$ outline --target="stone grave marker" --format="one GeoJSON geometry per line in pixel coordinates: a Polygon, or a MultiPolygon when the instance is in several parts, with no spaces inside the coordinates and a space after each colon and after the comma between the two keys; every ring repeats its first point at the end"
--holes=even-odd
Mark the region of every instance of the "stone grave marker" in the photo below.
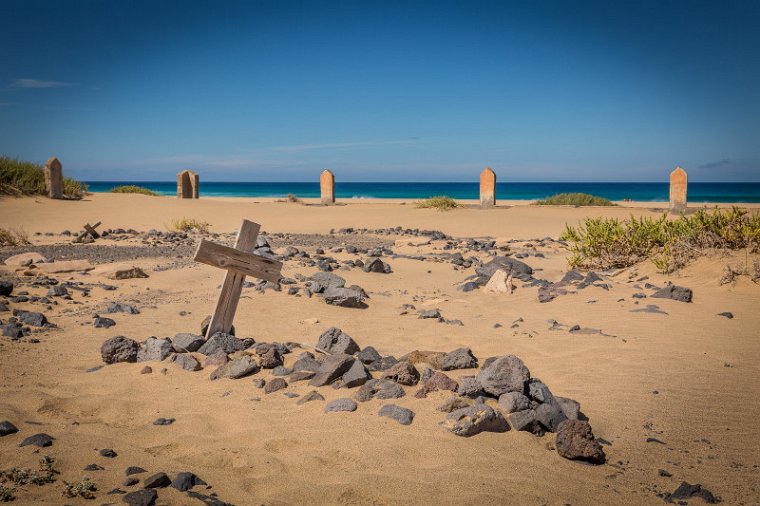
{"type": "Polygon", "coordinates": [[[52,157],[47,160],[44,170],[46,189],[49,197],[53,199],[63,199],[63,171],[61,162],[56,157],[52,157]]]}
{"type": "Polygon", "coordinates": [[[320,181],[321,201],[323,205],[335,204],[335,194],[334,183],[335,185],[334,174],[328,169],[324,169],[320,176],[320,181]]]}
{"type": "Polygon", "coordinates": [[[685,210],[687,205],[687,196],[688,176],[686,171],[680,167],[676,167],[670,174],[670,188],[669,192],[670,208],[671,212],[681,212],[685,210]]]}
{"type": "Polygon", "coordinates": [[[487,208],[495,206],[496,198],[496,173],[489,167],[488,167],[482,171],[480,175],[480,197],[481,207],[487,208]]]}
{"type": "Polygon", "coordinates": [[[282,263],[252,253],[255,248],[260,225],[247,220],[243,220],[237,236],[234,248],[229,247],[210,242],[202,239],[196,251],[194,260],[202,263],[227,270],[215,310],[208,327],[206,335],[207,339],[217,332],[230,332],[246,275],[248,275],[275,283],[280,282],[282,263]]]}
{"type": "Polygon", "coordinates": [[[185,170],[177,174],[177,198],[190,199],[199,199],[199,174],[189,170],[185,170]]]}

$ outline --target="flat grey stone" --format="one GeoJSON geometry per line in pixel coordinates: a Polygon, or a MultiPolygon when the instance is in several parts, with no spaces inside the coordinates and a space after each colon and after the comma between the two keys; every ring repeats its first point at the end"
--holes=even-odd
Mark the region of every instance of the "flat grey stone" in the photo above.
{"type": "Polygon", "coordinates": [[[392,404],[382,406],[378,413],[379,416],[390,418],[403,425],[410,425],[414,419],[415,413],[408,409],[392,404]]]}
{"type": "Polygon", "coordinates": [[[329,402],[325,405],[324,410],[325,413],[336,412],[340,412],[344,411],[351,412],[355,411],[357,408],[356,402],[351,399],[345,398],[341,398],[329,402]]]}

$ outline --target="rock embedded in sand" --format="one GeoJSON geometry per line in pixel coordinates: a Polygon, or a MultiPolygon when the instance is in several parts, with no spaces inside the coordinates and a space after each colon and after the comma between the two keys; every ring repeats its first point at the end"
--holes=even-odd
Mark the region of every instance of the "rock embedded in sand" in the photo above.
{"type": "Polygon", "coordinates": [[[362,269],[364,272],[381,273],[390,273],[392,270],[390,265],[384,262],[379,258],[374,258],[373,260],[365,262],[365,263],[362,269]]]}
{"type": "Polygon", "coordinates": [[[0,437],[2,437],[19,432],[17,428],[12,422],[5,420],[7,421],[0,422],[0,437]]]}
{"type": "Polygon", "coordinates": [[[343,278],[329,272],[317,272],[309,278],[311,280],[310,291],[313,293],[323,293],[330,288],[343,288],[346,282],[343,278]]]}
{"type": "Polygon", "coordinates": [[[679,504],[685,504],[685,501],[694,497],[700,497],[705,503],[714,504],[720,502],[720,499],[716,497],[708,490],[704,488],[699,484],[692,485],[687,482],[683,481],[675,491],[671,494],[667,494],[664,498],[666,502],[672,503],[679,500],[679,504]]]}
{"type": "Polygon", "coordinates": [[[500,412],[484,404],[477,403],[473,405],[453,411],[447,415],[447,417],[443,424],[446,429],[458,436],[469,437],[482,432],[505,432],[509,430],[509,426],[500,412]]]}
{"type": "Polygon", "coordinates": [[[166,418],[160,417],[162,418],[157,418],[153,423],[153,425],[160,426],[164,426],[171,425],[177,420],[174,418],[166,418]]]}
{"type": "Polygon", "coordinates": [[[415,413],[409,409],[398,406],[394,404],[389,404],[382,406],[378,413],[379,416],[392,419],[403,425],[410,425],[414,419],[415,413]]]}
{"type": "Polygon", "coordinates": [[[449,391],[456,392],[458,389],[458,383],[443,373],[436,370],[428,379],[424,381],[423,386],[415,393],[415,397],[420,398],[425,398],[430,393],[436,391],[449,391]]]}
{"type": "Polygon", "coordinates": [[[658,290],[649,297],[656,298],[665,298],[688,303],[692,302],[692,290],[689,288],[679,286],[670,284],[658,290]]]}
{"type": "Polygon", "coordinates": [[[309,385],[319,387],[329,385],[345,374],[351,367],[355,359],[349,355],[343,354],[335,354],[329,356],[323,361],[314,377],[309,381],[309,385]]]}
{"type": "Polygon", "coordinates": [[[317,401],[325,401],[324,397],[316,390],[312,390],[312,391],[305,395],[295,403],[298,405],[302,405],[308,402],[317,401]]]}
{"type": "Polygon", "coordinates": [[[63,297],[69,294],[68,290],[65,286],[57,285],[50,288],[47,293],[47,297],[63,297]]]}
{"type": "Polygon", "coordinates": [[[351,399],[347,398],[339,398],[341,399],[336,399],[327,403],[324,408],[324,413],[337,412],[351,412],[356,411],[357,407],[356,402],[351,399]]]}
{"type": "Polygon", "coordinates": [[[159,472],[144,479],[143,483],[143,487],[146,489],[164,488],[170,485],[171,481],[166,473],[159,472]]]}
{"type": "Polygon", "coordinates": [[[590,425],[587,421],[573,420],[565,420],[558,426],[556,441],[556,447],[559,455],[565,458],[573,460],[581,460],[595,464],[604,464],[606,457],[601,446],[595,439],[590,425]]]}
{"type": "Polygon", "coordinates": [[[460,397],[450,397],[440,405],[436,409],[441,412],[450,413],[455,410],[467,407],[471,405],[470,402],[460,397]]]}
{"type": "Polygon", "coordinates": [[[6,337],[10,337],[12,339],[18,339],[24,336],[24,330],[21,324],[17,322],[10,322],[4,325],[0,325],[0,329],[2,329],[2,335],[6,337]]]}
{"type": "Polygon", "coordinates": [[[94,320],[93,324],[95,328],[109,328],[115,326],[116,322],[110,318],[97,316],[94,320]]]}
{"type": "Polygon", "coordinates": [[[136,362],[139,348],[139,344],[135,340],[122,336],[116,336],[105,341],[101,347],[101,357],[106,364],[112,364],[122,362],[136,362]]]}
{"type": "Polygon", "coordinates": [[[319,336],[317,347],[332,354],[343,354],[352,355],[360,351],[358,344],[354,341],[352,337],[345,333],[340,328],[332,327],[319,336]]]}
{"type": "Polygon", "coordinates": [[[367,306],[363,301],[365,296],[362,290],[354,288],[328,288],[324,293],[324,299],[327,304],[349,308],[366,308],[367,306]]]}
{"type": "Polygon", "coordinates": [[[195,352],[205,343],[205,339],[201,336],[190,333],[177,333],[172,340],[172,348],[177,353],[195,352]]]}
{"type": "Polygon", "coordinates": [[[195,486],[202,485],[207,485],[207,483],[203,480],[191,472],[179,472],[170,484],[171,487],[176,489],[182,492],[188,491],[195,486]]]}
{"type": "Polygon", "coordinates": [[[414,364],[426,363],[437,369],[441,369],[442,360],[446,354],[442,352],[441,352],[415,350],[399,358],[399,361],[405,361],[414,364]]]}
{"type": "Polygon", "coordinates": [[[215,380],[223,378],[238,379],[250,374],[254,374],[259,371],[259,366],[251,357],[246,355],[234,359],[222,365],[213,372],[210,376],[210,380],[215,380]]]}
{"type": "Polygon", "coordinates": [[[288,383],[282,378],[277,377],[273,379],[266,384],[263,391],[267,394],[273,393],[273,392],[284,389],[288,387],[288,383]]]}
{"type": "Polygon", "coordinates": [[[165,338],[161,339],[154,337],[149,337],[142,345],[138,351],[137,360],[138,362],[149,361],[163,361],[172,351],[172,344],[170,340],[165,338]]]}
{"type": "Polygon", "coordinates": [[[47,317],[43,313],[37,312],[14,309],[13,314],[24,324],[32,326],[41,327],[45,326],[48,322],[47,317]]]}
{"type": "Polygon", "coordinates": [[[399,362],[388,369],[382,376],[382,378],[391,380],[402,385],[411,386],[415,385],[419,382],[420,374],[418,370],[410,362],[399,362]]]}
{"type": "Polygon", "coordinates": [[[124,303],[118,303],[114,302],[107,307],[105,311],[107,313],[119,313],[136,314],[140,314],[140,310],[131,305],[124,303]]]}
{"type": "Polygon", "coordinates": [[[18,446],[21,447],[31,445],[39,447],[47,447],[52,445],[54,438],[44,433],[39,433],[28,437],[23,440],[18,446]]]}
{"type": "Polygon", "coordinates": [[[295,371],[291,372],[288,378],[291,383],[300,381],[304,381],[312,379],[316,373],[312,371],[295,371]]]}
{"type": "Polygon", "coordinates": [[[14,285],[12,281],[8,280],[0,280],[0,296],[10,296],[13,291],[14,287],[14,285]]]}
{"type": "Polygon", "coordinates": [[[292,367],[293,371],[303,371],[318,372],[321,366],[321,363],[317,361],[312,353],[308,352],[302,352],[299,356],[295,363],[294,363],[292,367]]]}
{"type": "Polygon", "coordinates": [[[135,474],[139,474],[147,472],[148,471],[143,468],[138,466],[129,466],[125,471],[125,476],[130,476],[135,474]]]}
{"type": "Polygon", "coordinates": [[[486,392],[497,397],[509,392],[521,392],[524,390],[525,382],[530,379],[530,373],[528,369],[520,359],[513,355],[506,355],[494,359],[485,363],[476,377],[486,392]]]}
{"type": "Polygon", "coordinates": [[[192,372],[201,370],[202,366],[196,358],[189,354],[182,353],[180,354],[175,354],[172,360],[174,364],[184,370],[190,371],[192,372]]]}
{"type": "Polygon", "coordinates": [[[245,341],[234,336],[234,335],[218,332],[209,338],[197,351],[200,353],[208,356],[220,351],[228,354],[248,348],[248,343],[245,341]]]}
{"type": "Polygon", "coordinates": [[[149,489],[144,489],[128,493],[121,498],[123,502],[130,506],[153,506],[158,496],[157,491],[151,488],[149,489]]]}
{"type": "Polygon", "coordinates": [[[371,379],[361,386],[355,395],[355,399],[361,402],[366,402],[370,400],[374,397],[378,399],[385,399],[400,398],[405,396],[405,391],[400,385],[390,380],[384,379],[371,379]]]}
{"type": "Polygon", "coordinates": [[[478,365],[478,361],[469,348],[460,348],[446,354],[440,361],[440,369],[444,371],[459,369],[476,368],[478,365]]]}
{"type": "Polygon", "coordinates": [[[122,264],[103,264],[96,267],[91,271],[91,275],[99,275],[114,280],[118,280],[138,278],[148,278],[149,276],[140,268],[134,265],[120,263],[122,264]]]}
{"type": "Polygon", "coordinates": [[[15,255],[9,257],[4,261],[5,265],[22,267],[27,266],[34,264],[43,263],[47,261],[46,258],[39,253],[35,252],[28,252],[15,255]]]}
{"type": "Polygon", "coordinates": [[[100,455],[107,458],[114,458],[118,456],[117,451],[116,453],[113,449],[107,448],[99,450],[99,455],[100,455]]]}
{"type": "Polygon", "coordinates": [[[370,379],[373,378],[365,366],[359,360],[355,360],[350,368],[341,378],[344,387],[349,388],[359,387],[364,384],[370,379]]]}

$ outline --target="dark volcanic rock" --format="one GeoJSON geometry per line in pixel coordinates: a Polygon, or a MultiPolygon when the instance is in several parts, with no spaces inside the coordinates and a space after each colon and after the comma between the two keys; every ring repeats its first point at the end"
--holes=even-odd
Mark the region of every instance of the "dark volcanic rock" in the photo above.
{"type": "Polygon", "coordinates": [[[485,364],[477,376],[477,378],[484,390],[490,394],[498,397],[507,392],[522,392],[526,381],[530,378],[530,373],[528,369],[520,359],[513,355],[507,355],[499,357],[485,364]]]}
{"type": "Polygon", "coordinates": [[[405,393],[402,387],[398,384],[390,380],[384,379],[371,379],[359,388],[355,396],[356,400],[362,402],[366,402],[374,397],[380,399],[385,399],[400,398],[405,396],[405,393]]]}
{"type": "Polygon", "coordinates": [[[21,447],[31,445],[39,447],[47,447],[52,445],[54,438],[44,433],[40,433],[33,435],[26,438],[18,445],[21,447]]]}
{"type": "Polygon", "coordinates": [[[351,412],[355,411],[357,408],[356,402],[351,399],[347,398],[339,398],[341,399],[336,399],[327,403],[324,408],[325,413],[346,411],[351,412]]]}
{"type": "Polygon", "coordinates": [[[299,356],[295,363],[292,365],[292,370],[297,372],[300,371],[305,371],[316,372],[320,369],[321,365],[315,358],[311,352],[302,352],[299,356]]]}
{"type": "Polygon", "coordinates": [[[130,506],[153,506],[158,496],[156,490],[152,489],[144,489],[128,493],[122,497],[122,501],[130,506]]]}
{"type": "Polygon", "coordinates": [[[556,447],[558,452],[562,457],[573,460],[581,460],[596,464],[604,464],[606,457],[601,446],[595,439],[590,425],[588,422],[577,420],[565,420],[558,426],[556,441],[556,447]]]}
{"type": "Polygon", "coordinates": [[[93,324],[95,328],[108,328],[112,327],[116,325],[116,323],[113,319],[105,317],[95,317],[93,324]]]}
{"type": "Polygon", "coordinates": [[[337,327],[331,327],[321,335],[320,335],[317,346],[321,349],[330,353],[341,353],[349,355],[352,355],[360,351],[358,344],[347,334],[337,327]]]}
{"type": "Polygon", "coordinates": [[[372,377],[368,370],[359,360],[355,360],[349,370],[343,374],[342,379],[343,386],[347,388],[352,388],[360,386],[367,382],[372,377]]]}
{"type": "Polygon", "coordinates": [[[206,485],[206,482],[201,479],[193,473],[189,472],[179,472],[170,484],[170,486],[182,492],[189,490],[193,487],[197,485],[206,485]]]}
{"type": "Polygon", "coordinates": [[[117,451],[116,453],[113,449],[107,448],[99,450],[99,455],[100,455],[107,458],[114,458],[118,456],[117,451]]]}
{"type": "Polygon", "coordinates": [[[262,368],[269,369],[273,369],[283,364],[282,356],[279,350],[275,347],[271,346],[263,353],[259,355],[259,364],[262,368]]]}
{"type": "Polygon", "coordinates": [[[507,414],[521,411],[529,409],[531,406],[530,400],[521,392],[508,392],[500,396],[498,402],[500,408],[507,414]]]}
{"type": "Polygon", "coordinates": [[[374,258],[373,260],[366,262],[362,269],[364,272],[383,273],[391,273],[391,266],[383,261],[379,258],[374,258]]]}
{"type": "Polygon", "coordinates": [[[153,425],[160,426],[166,426],[171,425],[177,420],[174,418],[166,418],[160,417],[162,418],[157,418],[153,423],[153,425]]]}
{"type": "Polygon", "coordinates": [[[675,285],[670,284],[658,290],[649,297],[658,298],[665,298],[688,303],[692,301],[692,289],[675,285]]]}
{"type": "Polygon", "coordinates": [[[267,395],[274,392],[288,387],[287,382],[282,378],[278,377],[273,379],[266,384],[264,390],[267,395]]]}
{"type": "Polygon", "coordinates": [[[496,271],[500,269],[511,270],[513,277],[522,281],[531,281],[533,272],[532,268],[523,262],[513,258],[504,256],[500,256],[493,259],[487,263],[475,269],[476,273],[482,278],[486,278],[484,284],[491,278],[496,271]]]}
{"type": "MultiPolygon", "coordinates": [[[[208,327],[209,327],[212,316],[208,314],[201,323],[200,330],[200,334],[205,337],[207,335],[208,327]]],[[[232,325],[229,332],[229,335],[235,336],[235,329],[234,325],[232,325]]]]}
{"type": "Polygon", "coordinates": [[[324,397],[316,390],[312,390],[312,391],[305,395],[295,403],[299,405],[302,405],[308,402],[315,401],[325,401],[324,397]]]}
{"type": "Polygon", "coordinates": [[[330,288],[343,288],[345,285],[345,279],[330,272],[318,272],[310,277],[311,283],[310,289],[312,293],[323,293],[330,288]]]}
{"type": "Polygon", "coordinates": [[[18,431],[17,427],[9,421],[0,422],[0,437],[6,436],[12,434],[17,433],[18,431]]]}
{"type": "Polygon", "coordinates": [[[168,339],[161,339],[154,337],[149,337],[143,344],[138,351],[137,360],[138,362],[149,361],[163,361],[172,351],[172,342],[168,339]]]}
{"type": "Polygon", "coordinates": [[[665,498],[666,502],[685,501],[694,497],[699,497],[709,504],[715,504],[721,501],[720,499],[714,496],[709,490],[705,489],[699,484],[692,485],[684,481],[679,486],[672,494],[668,494],[665,498]]]}
{"type": "Polygon", "coordinates": [[[106,364],[111,364],[121,362],[136,362],[139,348],[139,344],[135,341],[124,336],[116,336],[105,341],[101,347],[101,357],[106,364]]]}
{"type": "Polygon", "coordinates": [[[105,312],[108,313],[119,313],[136,314],[140,314],[140,311],[135,307],[131,305],[123,303],[117,303],[115,302],[110,304],[107,308],[105,312]]]}
{"type": "Polygon", "coordinates": [[[129,466],[125,471],[125,476],[130,476],[135,474],[139,474],[147,472],[148,471],[143,468],[138,466],[129,466]]]}
{"type": "Polygon", "coordinates": [[[410,386],[416,385],[419,381],[420,377],[419,371],[409,362],[399,362],[383,373],[382,378],[391,380],[403,385],[410,386]]]}
{"type": "Polygon", "coordinates": [[[178,333],[172,340],[172,347],[174,351],[178,353],[195,352],[205,343],[205,339],[201,336],[190,333],[178,333]]]}
{"type": "Polygon", "coordinates": [[[210,375],[210,379],[214,380],[222,378],[238,379],[250,374],[254,374],[259,371],[259,365],[249,356],[243,356],[232,360],[223,365],[218,368],[210,375]]]}
{"type": "Polygon", "coordinates": [[[399,362],[395,357],[391,356],[386,356],[369,364],[367,368],[371,371],[385,371],[391,367],[399,362]]]}
{"type": "Polygon", "coordinates": [[[171,481],[166,473],[159,472],[144,479],[143,483],[144,489],[151,489],[167,487],[171,484],[171,481]]]}
{"type": "Polygon", "coordinates": [[[460,396],[472,398],[475,398],[486,395],[476,377],[472,376],[466,376],[460,378],[457,392],[460,396]]]}
{"type": "Polygon", "coordinates": [[[184,353],[180,353],[173,356],[172,362],[179,367],[184,370],[190,371],[192,372],[201,370],[202,366],[196,358],[189,354],[184,353]]]}
{"type": "Polygon", "coordinates": [[[321,365],[314,377],[310,380],[309,385],[318,387],[327,385],[333,382],[339,378],[349,370],[353,364],[354,358],[349,355],[343,354],[335,354],[327,357],[321,365]]]}
{"type": "Polygon", "coordinates": [[[460,348],[446,354],[442,359],[440,365],[441,370],[446,371],[458,369],[475,368],[478,366],[477,358],[474,356],[469,348],[460,348]]]}
{"type": "Polygon", "coordinates": [[[363,302],[364,298],[364,294],[362,290],[351,288],[333,288],[331,287],[324,291],[324,299],[327,304],[343,307],[352,308],[365,308],[368,306],[363,302]]]}
{"type": "Polygon", "coordinates": [[[205,355],[211,355],[218,351],[222,351],[227,354],[242,350],[247,347],[247,343],[233,335],[219,332],[210,337],[197,351],[205,355]]]}
{"type": "Polygon", "coordinates": [[[724,317],[728,319],[733,319],[734,317],[733,313],[729,312],[722,312],[717,314],[720,316],[724,317]]]}
{"type": "Polygon", "coordinates": [[[537,423],[535,410],[531,409],[525,409],[507,414],[507,419],[509,424],[513,430],[520,431],[535,432],[537,423]]]}
{"type": "Polygon", "coordinates": [[[436,391],[441,391],[448,390],[454,392],[458,391],[458,383],[443,373],[436,370],[428,379],[424,381],[422,388],[415,393],[415,397],[420,398],[425,398],[427,394],[436,391]]]}
{"type": "Polygon", "coordinates": [[[368,346],[358,353],[357,357],[361,362],[365,364],[369,364],[378,360],[382,359],[381,355],[376,351],[374,347],[368,346]]]}
{"type": "Polygon", "coordinates": [[[414,419],[415,413],[408,409],[392,404],[387,404],[380,409],[378,413],[379,416],[390,418],[403,425],[410,425],[414,419]]]}
{"type": "Polygon", "coordinates": [[[0,280],[0,296],[10,296],[13,290],[14,286],[13,282],[9,280],[0,280]]]}
{"type": "Polygon", "coordinates": [[[484,404],[477,403],[471,406],[453,411],[448,415],[444,423],[445,428],[456,435],[467,437],[483,432],[505,432],[509,430],[509,426],[500,412],[484,404]]]}
{"type": "Polygon", "coordinates": [[[32,326],[41,327],[47,324],[48,320],[44,314],[37,312],[18,310],[14,310],[13,313],[24,324],[32,326]]]}

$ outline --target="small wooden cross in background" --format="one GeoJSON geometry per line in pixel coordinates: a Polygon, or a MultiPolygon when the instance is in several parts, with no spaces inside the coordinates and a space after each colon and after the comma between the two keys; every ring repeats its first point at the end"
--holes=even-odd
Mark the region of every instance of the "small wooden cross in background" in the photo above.
{"type": "Polygon", "coordinates": [[[247,220],[243,220],[236,239],[235,247],[231,248],[201,239],[193,260],[227,270],[215,311],[210,321],[206,335],[207,339],[217,332],[230,333],[246,274],[275,283],[280,281],[282,263],[252,253],[255,248],[260,225],[247,220]]]}

